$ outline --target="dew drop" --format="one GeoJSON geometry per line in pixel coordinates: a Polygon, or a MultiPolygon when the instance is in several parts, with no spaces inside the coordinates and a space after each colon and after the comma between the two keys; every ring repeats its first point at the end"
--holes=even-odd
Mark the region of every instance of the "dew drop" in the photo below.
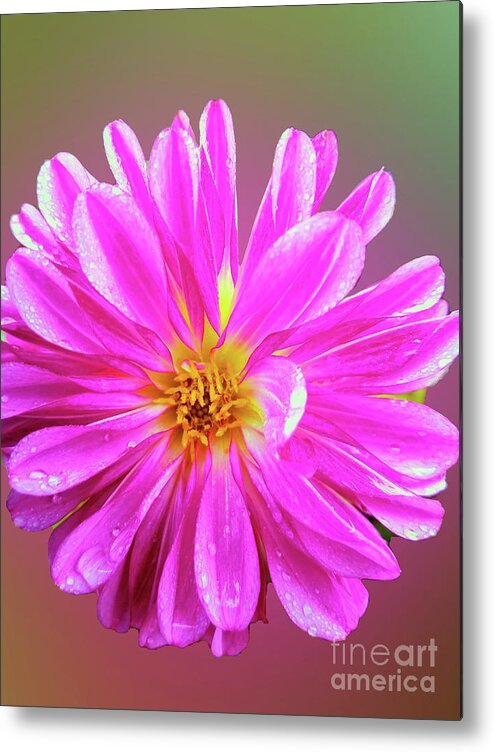
{"type": "Polygon", "coordinates": [[[40,470],[36,470],[38,471],[33,471],[29,474],[29,478],[32,480],[39,480],[45,478],[47,474],[44,471],[40,470]]]}

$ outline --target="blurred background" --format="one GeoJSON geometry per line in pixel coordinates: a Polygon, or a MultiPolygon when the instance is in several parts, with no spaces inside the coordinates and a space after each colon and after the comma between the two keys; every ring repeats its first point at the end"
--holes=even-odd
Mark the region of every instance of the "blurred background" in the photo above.
{"type": "MultiPolygon", "coordinates": [[[[453,310],[459,302],[459,2],[88,13],[3,16],[2,23],[2,267],[17,245],[8,228],[9,217],[25,202],[36,203],[36,175],[43,161],[59,151],[73,152],[98,179],[111,180],[100,135],[107,122],[122,117],[136,130],[147,156],[157,133],[170,123],[177,109],[186,109],[195,128],[207,99],[223,97],[232,109],[236,131],[240,244],[244,247],[268,178],[277,140],[285,127],[294,126],[313,134],[327,127],[337,131],[340,163],[323,208],[335,208],[364,176],[383,165],[393,173],[397,184],[397,207],[390,225],[370,244],[366,269],[359,286],[371,284],[415,256],[432,253],[440,256],[447,275],[447,297],[453,310]]],[[[254,625],[248,650],[236,658],[214,659],[204,643],[182,650],[172,648],[150,651],[139,649],[134,631],[124,636],[106,630],[96,621],[96,596],[72,597],[59,591],[50,580],[46,548],[48,532],[29,535],[15,528],[2,504],[2,696],[4,704],[396,717],[451,718],[459,716],[460,632],[459,568],[460,502],[458,467],[449,472],[449,489],[439,497],[447,512],[439,537],[420,544],[394,539],[392,545],[402,567],[402,577],[392,583],[369,582],[370,606],[348,642],[371,645],[426,644],[433,637],[438,645],[435,693],[339,692],[331,688],[330,676],[345,667],[333,663],[331,645],[301,632],[289,621],[270,587],[268,602],[269,625],[254,625]]],[[[427,402],[459,424],[459,376],[456,364],[442,382],[428,393],[427,402]]],[[[3,501],[9,490],[3,468],[3,501]]]]}

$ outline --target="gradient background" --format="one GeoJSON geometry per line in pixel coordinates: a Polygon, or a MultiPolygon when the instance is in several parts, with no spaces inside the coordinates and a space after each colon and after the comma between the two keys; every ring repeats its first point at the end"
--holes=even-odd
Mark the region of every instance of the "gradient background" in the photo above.
{"type": "MultiPolygon", "coordinates": [[[[383,165],[394,173],[397,184],[397,207],[392,222],[369,247],[367,267],[359,286],[374,282],[411,258],[430,252],[440,256],[447,274],[447,297],[453,309],[459,305],[459,2],[60,14],[3,16],[2,26],[2,263],[17,246],[8,229],[8,219],[25,201],[36,203],[35,180],[40,164],[60,150],[74,152],[93,174],[106,181],[111,177],[104,158],[101,133],[106,123],[121,116],[135,129],[147,154],[157,133],[170,122],[178,107],[188,111],[194,126],[207,99],[224,97],[233,112],[237,138],[240,239],[244,247],[267,180],[277,138],[290,125],[313,133],[332,127],[339,137],[340,164],[324,208],[334,208],[363,176],[383,165]]],[[[138,649],[135,631],[123,636],[102,628],[95,617],[96,596],[74,597],[61,593],[50,580],[46,550],[48,532],[29,535],[15,528],[2,503],[2,699],[4,704],[423,718],[459,718],[460,709],[460,500],[458,467],[449,473],[449,488],[440,497],[447,511],[439,537],[418,544],[394,538],[392,545],[404,572],[397,582],[369,582],[370,606],[348,642],[371,645],[426,644],[432,636],[438,645],[435,693],[341,692],[331,689],[330,676],[345,667],[333,663],[331,645],[304,634],[289,621],[270,587],[268,597],[268,625],[254,625],[248,650],[236,658],[214,659],[205,643],[183,650],[168,647],[155,652],[138,649]]],[[[441,383],[428,394],[427,402],[458,424],[459,378],[456,364],[441,383]]],[[[354,672],[384,673],[387,669],[355,666],[354,672]]],[[[8,489],[4,470],[3,500],[8,489]]]]}

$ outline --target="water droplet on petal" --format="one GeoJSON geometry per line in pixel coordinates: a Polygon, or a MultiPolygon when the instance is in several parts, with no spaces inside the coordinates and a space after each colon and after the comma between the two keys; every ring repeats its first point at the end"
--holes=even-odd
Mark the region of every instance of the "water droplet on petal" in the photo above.
{"type": "Polygon", "coordinates": [[[37,471],[33,471],[29,474],[29,478],[32,480],[38,480],[42,479],[46,477],[47,473],[41,470],[35,470],[37,471]]]}

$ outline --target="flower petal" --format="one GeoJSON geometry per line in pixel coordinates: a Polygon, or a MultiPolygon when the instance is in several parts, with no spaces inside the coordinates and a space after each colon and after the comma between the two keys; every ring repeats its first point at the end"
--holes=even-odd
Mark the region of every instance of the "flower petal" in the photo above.
{"type": "Polygon", "coordinates": [[[247,389],[253,402],[257,405],[262,415],[263,425],[262,429],[268,443],[275,448],[282,446],[286,443],[295,430],[303,414],[307,396],[304,378],[301,370],[291,361],[287,358],[273,356],[257,362],[253,368],[249,370],[246,378],[243,383],[243,389],[247,389]]]}
{"type": "Polygon", "coordinates": [[[319,459],[318,478],[366,513],[377,518],[380,522],[399,536],[415,540],[428,538],[436,534],[441,525],[444,510],[438,501],[424,498],[401,486],[394,482],[391,471],[385,474],[373,468],[372,456],[368,457],[365,452],[334,441],[329,441],[320,435],[317,440],[317,451],[319,459]]]}
{"type": "Polygon", "coordinates": [[[280,349],[297,347],[290,354],[299,364],[320,355],[331,348],[368,333],[391,328],[425,318],[441,317],[447,313],[447,303],[440,300],[444,290],[444,273],[437,258],[433,256],[423,256],[405,264],[379,283],[345,299],[326,313],[306,323],[268,336],[251,356],[251,362],[280,349]],[[427,310],[425,315],[420,312],[427,310]]]}
{"type": "Polygon", "coordinates": [[[107,125],[104,130],[103,135],[105,150],[109,164],[119,186],[126,192],[131,195],[147,219],[152,222],[152,206],[148,186],[146,160],[137,137],[131,128],[122,120],[116,120],[107,125]]]}
{"type": "Polygon", "coordinates": [[[86,499],[96,497],[109,487],[118,479],[123,477],[141,458],[147,450],[152,437],[129,452],[107,468],[89,479],[65,491],[47,496],[37,496],[20,493],[12,489],[7,499],[7,507],[12,517],[13,522],[17,527],[31,532],[40,530],[50,527],[64,518],[86,499]]]}
{"type": "Polygon", "coordinates": [[[331,183],[336,170],[338,158],[338,145],[336,136],[334,132],[325,130],[319,133],[312,139],[312,143],[316,156],[316,164],[317,168],[316,177],[316,186],[312,211],[313,214],[317,212],[331,183]]]}
{"type": "Polygon", "coordinates": [[[393,178],[391,174],[383,169],[371,174],[365,178],[343,202],[338,208],[339,212],[359,223],[362,229],[364,240],[366,245],[384,228],[391,218],[394,211],[396,190],[393,178]]]}
{"type": "Polygon", "coordinates": [[[59,153],[52,159],[45,162],[40,169],[37,182],[37,189],[38,205],[43,215],[59,240],[66,244],[73,250],[72,215],[75,201],[78,195],[93,184],[95,180],[81,164],[77,158],[67,153],[59,153]]]}
{"type": "Polygon", "coordinates": [[[273,459],[248,437],[247,444],[260,467],[262,476],[253,468],[249,466],[250,476],[272,517],[275,525],[304,552],[329,571],[345,576],[378,579],[394,579],[400,572],[395,558],[386,543],[362,514],[329,489],[315,484],[304,477],[292,466],[282,461],[273,459]]]}
{"type": "Polygon", "coordinates": [[[182,647],[192,644],[202,638],[211,623],[199,599],[194,572],[194,544],[199,496],[201,489],[201,483],[196,476],[197,468],[194,467],[186,487],[181,507],[182,515],[178,530],[169,554],[166,559],[158,589],[158,619],[161,632],[168,643],[182,647]]]}
{"type": "Polygon", "coordinates": [[[317,165],[315,149],[310,139],[304,132],[288,128],[281,136],[276,149],[271,178],[261,203],[253,228],[243,263],[242,274],[246,281],[254,272],[265,253],[275,241],[294,225],[310,217],[315,198],[317,165]]]}
{"type": "Polygon", "coordinates": [[[428,406],[407,400],[395,399],[381,399],[329,392],[325,395],[317,394],[309,400],[309,409],[314,413],[314,426],[321,428],[329,421],[396,471],[411,478],[422,480],[434,478],[443,473],[458,460],[458,430],[449,420],[428,406]]]}
{"type": "Polygon", "coordinates": [[[162,254],[157,236],[146,220],[132,197],[111,186],[99,184],[79,197],[74,208],[74,235],[80,255],[81,265],[88,278],[101,295],[130,318],[160,334],[167,333],[169,326],[166,310],[167,283],[162,254]]]}
{"type": "Polygon", "coordinates": [[[149,507],[175,471],[178,460],[166,456],[166,443],[158,441],[115,489],[100,509],[79,524],[66,535],[51,562],[51,573],[56,584],[69,592],[78,593],[93,591],[106,582],[127,553],[137,530],[149,507]]]}
{"type": "Polygon", "coordinates": [[[13,215],[10,222],[10,227],[13,234],[21,245],[32,249],[45,252],[49,257],[62,263],[67,263],[69,260],[69,255],[65,249],[57,240],[48,224],[39,211],[33,206],[29,204],[23,204],[18,215],[13,215]]]}
{"type": "Polygon", "coordinates": [[[244,342],[256,343],[270,333],[285,329],[296,322],[301,323],[317,316],[335,305],[354,285],[362,270],[365,252],[359,227],[339,214],[327,212],[318,214],[299,224],[282,236],[262,258],[251,275],[240,280],[237,299],[227,329],[229,335],[237,337],[244,342]]]}
{"type": "Polygon", "coordinates": [[[16,362],[3,364],[2,371],[2,418],[5,419],[49,404],[63,397],[74,394],[81,390],[72,382],[46,370],[16,362]]]}
{"type": "Polygon", "coordinates": [[[288,129],[282,134],[276,150],[273,166],[271,190],[272,214],[275,233],[274,240],[300,221],[307,219],[310,215],[314,199],[316,184],[316,154],[311,140],[304,132],[293,129],[288,129]]]}
{"type": "Polygon", "coordinates": [[[153,145],[148,170],[151,192],[163,219],[176,240],[184,250],[192,251],[194,244],[194,232],[196,220],[199,180],[199,162],[197,149],[189,134],[183,130],[172,128],[161,132],[153,145]]]}
{"type": "Polygon", "coordinates": [[[240,631],[226,631],[216,627],[211,646],[211,651],[215,657],[221,657],[225,655],[232,656],[237,655],[244,650],[247,646],[249,638],[249,630],[245,629],[240,631]]]}
{"type": "Polygon", "coordinates": [[[75,300],[66,279],[58,267],[51,263],[42,253],[28,249],[18,249],[8,262],[6,271],[8,287],[18,311],[30,329],[44,339],[65,349],[94,354],[105,352],[101,344],[92,336],[90,321],[75,300]]]}
{"type": "Polygon", "coordinates": [[[232,116],[227,106],[223,100],[216,100],[208,103],[201,116],[200,125],[201,146],[208,161],[216,188],[222,212],[222,233],[223,241],[222,246],[216,249],[216,264],[218,271],[223,267],[223,254],[225,254],[225,261],[231,268],[233,279],[236,280],[238,265],[238,248],[236,218],[236,150],[232,116]]]}
{"type": "Polygon", "coordinates": [[[228,631],[237,631],[245,629],[251,621],[257,606],[260,588],[259,560],[252,526],[243,496],[233,477],[228,454],[220,449],[212,451],[212,469],[206,481],[199,510],[195,543],[195,568],[196,580],[207,614],[216,626],[228,631]]]}
{"type": "Polygon", "coordinates": [[[9,479],[13,488],[21,492],[34,495],[44,495],[63,491],[84,481],[111,464],[148,436],[164,430],[158,419],[163,412],[163,406],[151,404],[151,406],[84,426],[64,426],[48,428],[29,434],[15,448],[9,463],[9,479]]]}
{"type": "Polygon", "coordinates": [[[306,364],[303,370],[307,381],[320,381],[330,385],[334,389],[351,389],[356,392],[367,394],[399,394],[424,388],[435,384],[451,364],[458,354],[458,311],[443,318],[423,320],[385,330],[355,339],[334,348],[324,355],[306,364]]]}
{"type": "Polygon", "coordinates": [[[329,640],[343,640],[356,626],[368,603],[367,591],[358,579],[340,577],[328,572],[287,538],[269,516],[259,515],[271,578],[279,599],[291,620],[310,635],[329,640]]]}

